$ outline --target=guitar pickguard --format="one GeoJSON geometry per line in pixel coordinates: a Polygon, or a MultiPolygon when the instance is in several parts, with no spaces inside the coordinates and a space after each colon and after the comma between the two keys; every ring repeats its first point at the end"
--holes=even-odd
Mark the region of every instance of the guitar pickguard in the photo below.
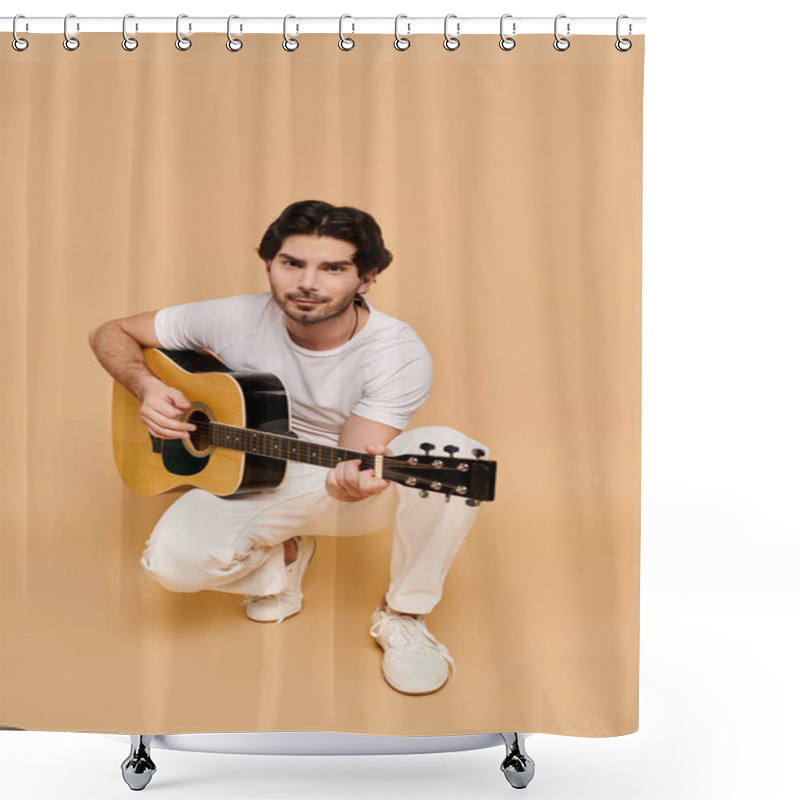
{"type": "Polygon", "coordinates": [[[177,475],[195,475],[202,471],[207,466],[210,456],[195,456],[188,452],[182,443],[182,439],[161,439],[150,434],[154,453],[161,454],[164,468],[171,473],[177,475]]]}

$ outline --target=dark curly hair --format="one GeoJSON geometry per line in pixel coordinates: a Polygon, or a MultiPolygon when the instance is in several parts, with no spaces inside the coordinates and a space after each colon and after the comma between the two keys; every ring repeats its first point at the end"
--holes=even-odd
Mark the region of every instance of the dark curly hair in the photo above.
{"type": "Polygon", "coordinates": [[[306,235],[327,236],[349,242],[357,248],[353,257],[360,279],[376,267],[379,273],[388,267],[393,258],[392,253],[385,248],[380,227],[370,214],[354,207],[344,206],[337,207],[327,202],[316,200],[307,200],[293,203],[286,207],[277,219],[268,227],[257,250],[259,257],[271,261],[278,253],[285,239],[292,235],[306,235]]]}

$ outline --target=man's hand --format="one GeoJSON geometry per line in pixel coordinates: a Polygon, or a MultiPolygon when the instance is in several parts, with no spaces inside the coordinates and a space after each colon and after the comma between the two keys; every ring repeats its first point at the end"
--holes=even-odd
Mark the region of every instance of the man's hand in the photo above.
{"type": "MultiPolygon", "coordinates": [[[[326,490],[334,499],[346,502],[355,502],[379,493],[389,486],[389,482],[383,479],[376,479],[374,469],[360,470],[361,458],[339,462],[335,468],[329,470],[326,479],[326,490]]],[[[388,447],[383,445],[366,445],[367,454],[375,454],[392,455],[388,447]]]]}
{"type": "Polygon", "coordinates": [[[154,380],[145,391],[140,410],[140,417],[152,435],[158,437],[167,439],[184,438],[190,438],[189,432],[197,429],[194,424],[181,422],[180,419],[191,405],[180,390],[168,386],[159,380],[154,380]]]}

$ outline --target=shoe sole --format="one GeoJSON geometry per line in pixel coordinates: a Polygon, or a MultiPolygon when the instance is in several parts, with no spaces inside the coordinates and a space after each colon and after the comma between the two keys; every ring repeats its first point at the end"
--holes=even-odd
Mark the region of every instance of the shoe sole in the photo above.
{"type": "MultiPolygon", "coordinates": [[[[279,620],[265,620],[255,619],[249,616],[245,612],[246,619],[263,624],[277,624],[279,620]]],[[[317,545],[315,537],[314,540],[314,547],[310,556],[306,568],[307,571],[316,553],[317,545]]],[[[280,621],[283,622],[296,616],[303,610],[302,605],[299,610],[285,617],[280,621]]]]}
{"type": "Polygon", "coordinates": [[[425,696],[433,694],[442,690],[449,683],[450,679],[449,675],[443,684],[437,688],[426,692],[411,692],[405,691],[396,687],[389,682],[385,675],[383,675],[385,683],[396,692],[409,696],[425,696]]]}

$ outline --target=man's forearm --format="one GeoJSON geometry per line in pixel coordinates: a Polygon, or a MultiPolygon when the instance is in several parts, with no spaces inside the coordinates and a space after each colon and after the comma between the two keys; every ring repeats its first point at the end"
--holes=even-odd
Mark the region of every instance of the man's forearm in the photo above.
{"type": "Polygon", "coordinates": [[[141,346],[115,322],[109,322],[93,330],[89,335],[89,342],[99,362],[109,374],[127,388],[138,398],[142,400],[147,389],[150,385],[163,383],[145,365],[141,346]]]}

